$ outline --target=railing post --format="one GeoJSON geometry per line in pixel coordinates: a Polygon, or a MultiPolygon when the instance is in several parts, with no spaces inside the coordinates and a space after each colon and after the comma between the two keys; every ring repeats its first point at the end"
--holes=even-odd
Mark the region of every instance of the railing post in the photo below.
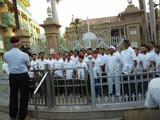
{"type": "Polygon", "coordinates": [[[93,70],[93,63],[91,59],[89,62],[89,68],[90,78],[91,92],[92,108],[92,109],[96,108],[96,100],[95,87],[94,77],[93,70]]]}
{"type": "Polygon", "coordinates": [[[38,120],[38,110],[37,101],[37,97],[36,93],[34,97],[35,105],[35,119],[38,120]]]}
{"type": "Polygon", "coordinates": [[[51,81],[50,80],[51,76],[50,78],[51,74],[49,70],[50,70],[48,63],[46,66],[45,73],[48,71],[48,75],[46,77],[46,83],[47,97],[47,105],[50,109],[52,106],[52,97],[51,86],[51,81]]]}
{"type": "Polygon", "coordinates": [[[56,104],[56,99],[55,88],[55,84],[54,77],[55,79],[54,72],[56,71],[53,70],[50,75],[52,76],[50,76],[51,82],[51,86],[52,90],[51,88],[52,92],[51,91],[52,94],[52,106],[54,107],[56,104]]]}

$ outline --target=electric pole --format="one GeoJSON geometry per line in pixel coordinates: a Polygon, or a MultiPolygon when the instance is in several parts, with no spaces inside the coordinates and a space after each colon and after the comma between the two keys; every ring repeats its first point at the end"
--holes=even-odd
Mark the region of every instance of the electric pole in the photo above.
{"type": "Polygon", "coordinates": [[[156,44],[156,21],[155,17],[154,4],[153,0],[149,0],[149,4],[150,14],[150,19],[151,33],[151,40],[155,42],[156,44]]]}
{"type": "Polygon", "coordinates": [[[14,14],[16,26],[16,30],[20,30],[20,27],[18,15],[18,11],[17,4],[17,0],[12,0],[13,4],[14,14]]]}
{"type": "Polygon", "coordinates": [[[146,11],[146,7],[145,0],[139,0],[139,6],[142,11],[143,9],[143,14],[141,16],[141,22],[142,26],[143,36],[144,36],[146,45],[149,43],[150,39],[149,29],[148,24],[148,19],[146,11]]]}

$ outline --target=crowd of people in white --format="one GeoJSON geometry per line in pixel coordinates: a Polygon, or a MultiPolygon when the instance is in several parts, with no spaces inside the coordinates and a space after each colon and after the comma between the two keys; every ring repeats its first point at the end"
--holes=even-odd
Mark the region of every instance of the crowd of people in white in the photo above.
{"type": "MultiPolygon", "coordinates": [[[[144,45],[141,46],[141,48],[132,48],[130,45],[130,41],[128,40],[124,40],[123,44],[123,48],[125,48],[120,52],[118,52],[115,46],[112,46],[105,51],[105,49],[103,48],[98,48],[95,50],[91,49],[93,48],[86,49],[88,50],[82,49],[79,51],[76,50],[68,52],[60,53],[54,53],[49,55],[47,60],[46,58],[45,60],[45,54],[44,52],[40,52],[37,58],[37,55],[33,53],[32,55],[31,66],[30,70],[44,70],[45,68],[45,64],[48,64],[50,69],[52,69],[73,68],[74,69],[69,69],[64,71],[62,70],[55,70],[55,74],[60,77],[64,77],[67,79],[71,79],[74,77],[81,79],[83,78],[87,78],[88,75],[87,75],[82,67],[86,69],[86,71],[90,71],[88,70],[89,64],[89,60],[93,60],[93,69],[94,77],[95,81],[97,79],[99,75],[106,75],[108,76],[113,75],[128,74],[146,72],[151,72],[155,70],[158,71],[160,70],[160,45],[155,46],[153,42],[149,42],[148,46],[144,45]],[[79,68],[81,67],[81,69],[76,69],[76,71],[75,72],[74,68],[79,68]]],[[[109,77],[107,80],[110,85],[109,86],[109,93],[113,93],[113,82],[117,83],[116,84],[116,94],[119,95],[120,93],[120,77],[109,77]]],[[[9,74],[9,73],[6,69],[6,62],[2,67],[5,73],[9,74]]],[[[34,72],[30,72],[30,77],[34,77],[34,72]]]]}
{"type": "MultiPolygon", "coordinates": [[[[122,78],[118,76],[122,74],[127,74],[127,75],[135,73],[139,73],[150,72],[156,71],[156,72],[160,71],[160,45],[156,45],[152,42],[149,42],[148,45],[142,45],[141,48],[131,47],[130,45],[130,41],[128,40],[124,40],[123,43],[123,50],[120,52],[118,52],[116,47],[114,46],[110,46],[105,52],[105,48],[98,48],[95,50],[91,49],[93,48],[86,49],[88,50],[82,49],[79,51],[76,50],[68,52],[67,51],[62,54],[63,53],[57,53],[49,54],[48,59],[45,59],[46,56],[44,52],[40,52],[38,55],[33,53],[31,57],[31,66],[30,71],[37,70],[43,70],[45,69],[45,65],[47,64],[50,70],[54,70],[55,74],[60,78],[64,78],[70,80],[74,77],[74,78],[78,78],[80,80],[88,79],[89,75],[89,61],[91,60],[93,67],[93,72],[95,82],[96,84],[99,80],[99,76],[111,76],[113,77],[108,77],[105,79],[108,83],[108,93],[111,94],[113,93],[113,83],[115,83],[115,92],[118,97],[121,93],[120,79],[122,78]],[[65,68],[66,70],[63,69],[65,68]]],[[[150,102],[153,101],[151,93],[151,87],[149,87],[149,89],[147,97],[146,106],[151,108],[156,106],[154,102],[150,102]]],[[[8,65],[4,62],[3,66],[2,64],[2,69],[5,74],[9,75],[8,65]]],[[[96,92],[99,96],[100,92],[100,91],[98,87],[94,87],[96,88],[96,92]]],[[[33,72],[29,72],[30,77],[32,78],[35,76],[33,72]]],[[[156,73],[157,77],[158,77],[159,77],[160,73],[156,73]]],[[[155,83],[154,86],[156,85],[155,83]]]]}

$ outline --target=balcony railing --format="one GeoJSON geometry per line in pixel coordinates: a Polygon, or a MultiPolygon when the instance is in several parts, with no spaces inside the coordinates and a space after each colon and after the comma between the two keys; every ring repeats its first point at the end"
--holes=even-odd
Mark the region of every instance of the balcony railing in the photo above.
{"type": "Polygon", "coordinates": [[[28,15],[32,16],[31,12],[23,5],[21,1],[18,1],[17,3],[19,7],[21,7],[28,15]]]}
{"type": "Polygon", "coordinates": [[[5,12],[1,13],[1,15],[2,19],[8,19],[8,18],[14,21],[15,21],[14,14],[9,12],[5,12]]]}
{"type": "Polygon", "coordinates": [[[8,24],[15,27],[16,26],[15,21],[14,15],[11,13],[7,12],[3,12],[2,14],[1,12],[2,19],[2,23],[6,25],[8,25],[8,24]]]}
{"type": "Polygon", "coordinates": [[[27,7],[31,6],[30,5],[30,0],[21,0],[22,3],[27,7]]]}
{"type": "Polygon", "coordinates": [[[4,0],[0,0],[0,4],[5,2],[4,1],[4,0]]]}

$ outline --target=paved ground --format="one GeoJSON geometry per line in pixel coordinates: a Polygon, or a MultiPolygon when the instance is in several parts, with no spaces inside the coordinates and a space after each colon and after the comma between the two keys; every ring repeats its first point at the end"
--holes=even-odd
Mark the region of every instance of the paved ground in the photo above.
{"type": "MultiPolygon", "coordinates": [[[[8,113],[6,113],[0,112],[0,120],[10,120],[9,117],[8,113]]],[[[36,120],[32,118],[31,120],[36,120]]]]}
{"type": "MultiPolygon", "coordinates": [[[[8,114],[9,113],[6,113],[0,112],[0,120],[10,120],[8,114]]],[[[96,120],[125,120],[122,118],[114,118],[112,119],[93,119],[96,120]]],[[[32,118],[31,118],[31,120],[36,120],[32,118]]],[[[42,119],[41,118],[41,120],[42,120],[42,119]]],[[[43,118],[43,120],[44,120],[44,119],[43,118]]],[[[46,119],[45,118],[45,120],[46,120],[46,119]]]]}
{"type": "Polygon", "coordinates": [[[0,112],[0,120],[9,120],[9,117],[7,113],[4,113],[0,112]]]}

